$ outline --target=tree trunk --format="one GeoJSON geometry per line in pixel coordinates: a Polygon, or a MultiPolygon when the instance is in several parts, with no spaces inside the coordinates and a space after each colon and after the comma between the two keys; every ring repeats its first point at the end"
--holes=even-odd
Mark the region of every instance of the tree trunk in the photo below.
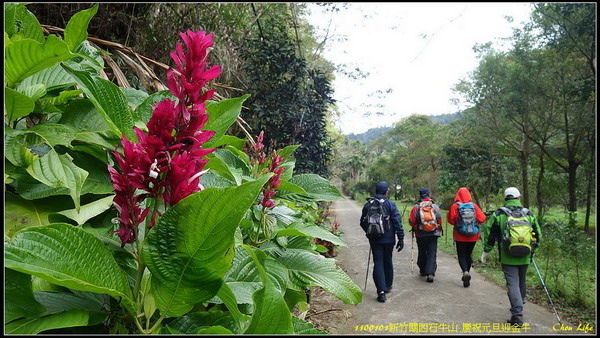
{"type": "Polygon", "coordinates": [[[579,165],[580,164],[573,160],[570,160],[568,170],[568,179],[569,201],[569,205],[568,209],[569,213],[569,224],[573,226],[577,226],[577,196],[576,192],[577,184],[577,170],[579,165]]]}
{"type": "Polygon", "coordinates": [[[529,208],[529,196],[528,173],[528,164],[529,154],[527,150],[525,150],[520,153],[521,170],[522,186],[522,190],[521,192],[522,196],[522,200],[523,206],[529,208]]]}
{"type": "Polygon", "coordinates": [[[536,192],[536,197],[538,208],[538,220],[543,220],[544,216],[544,201],[542,189],[543,180],[544,172],[545,174],[544,154],[542,151],[540,154],[540,168],[538,177],[537,181],[536,192]]]}
{"type": "Polygon", "coordinates": [[[591,214],[591,210],[592,188],[594,174],[592,170],[591,169],[587,169],[587,183],[586,204],[586,211],[584,227],[584,231],[587,233],[589,230],[589,223],[591,214]]]}

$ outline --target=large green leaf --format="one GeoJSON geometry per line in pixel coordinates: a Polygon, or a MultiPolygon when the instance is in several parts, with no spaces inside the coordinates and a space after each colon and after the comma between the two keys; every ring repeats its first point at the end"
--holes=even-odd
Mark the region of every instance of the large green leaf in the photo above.
{"type": "Polygon", "coordinates": [[[34,100],[29,97],[28,96],[13,89],[5,87],[5,92],[5,100],[4,100],[6,116],[9,122],[11,122],[19,118],[29,115],[34,110],[35,104],[34,100]]]}
{"type": "Polygon", "coordinates": [[[37,318],[16,320],[6,325],[4,333],[14,335],[30,335],[39,333],[47,330],[71,327],[86,326],[90,323],[90,316],[89,312],[81,310],[71,310],[65,312],[37,318]]]}
{"type": "Polygon", "coordinates": [[[179,316],[191,310],[194,304],[210,299],[219,291],[225,274],[230,267],[233,255],[234,233],[240,221],[250,207],[255,203],[259,193],[270,176],[265,176],[258,180],[246,183],[238,187],[224,188],[208,188],[187,197],[168,210],[149,234],[143,246],[142,259],[152,273],[152,292],[162,316],[169,317],[179,316]]]}
{"type": "Polygon", "coordinates": [[[290,274],[293,282],[297,285],[306,287],[315,286],[319,286],[333,294],[345,303],[350,304],[359,304],[362,300],[362,293],[360,289],[344,271],[337,267],[335,260],[300,249],[288,249],[286,250],[274,250],[272,254],[276,259],[290,270],[290,274]]]}
{"type": "Polygon", "coordinates": [[[81,190],[84,182],[88,176],[88,172],[78,167],[74,164],[70,155],[66,154],[62,155],[58,155],[54,149],[44,156],[35,158],[32,164],[27,168],[27,172],[33,177],[39,181],[53,188],[65,188],[69,189],[69,193],[75,203],[75,207],[79,212],[81,190]]]}
{"type": "Polygon", "coordinates": [[[22,4],[16,3],[4,3],[4,28],[5,34],[9,37],[13,35],[16,31],[15,20],[15,14],[17,7],[21,5],[22,4]]]}
{"type": "Polygon", "coordinates": [[[304,189],[307,193],[306,195],[302,194],[283,192],[277,196],[281,198],[292,198],[296,196],[314,201],[334,201],[342,198],[342,196],[337,188],[332,183],[318,175],[314,174],[301,174],[293,177],[288,181],[304,189]]]}
{"type": "Polygon", "coordinates": [[[19,29],[18,33],[22,34],[24,37],[32,39],[41,43],[45,42],[44,41],[44,34],[40,24],[35,15],[28,10],[24,5],[25,4],[20,4],[15,12],[15,20],[20,22],[19,29]]]}
{"type": "Polygon", "coordinates": [[[83,10],[73,15],[69,21],[65,29],[64,34],[64,40],[71,51],[74,51],[79,44],[83,41],[87,39],[88,34],[87,33],[89,23],[92,18],[97,12],[99,4],[94,4],[92,7],[86,10],[83,10]]]}
{"type": "Polygon", "coordinates": [[[45,226],[27,228],[18,232],[12,239],[5,243],[5,267],[37,276],[54,284],[77,290],[105,294],[121,300],[130,313],[134,313],[135,304],[131,296],[131,291],[125,274],[119,267],[113,257],[101,241],[79,228],[66,224],[58,223],[45,226]]]}
{"type": "Polygon", "coordinates": [[[44,306],[34,299],[32,287],[31,275],[4,268],[4,282],[5,288],[4,292],[5,300],[5,311],[4,322],[6,323],[21,317],[28,318],[35,317],[44,312],[45,310],[44,306]]]}
{"type": "Polygon", "coordinates": [[[209,148],[214,147],[218,143],[220,139],[235,121],[238,117],[241,111],[243,102],[251,96],[247,94],[240,97],[222,100],[217,102],[211,101],[207,102],[207,111],[209,118],[204,128],[206,130],[216,131],[212,139],[205,143],[204,148],[209,148]]]}
{"type": "Polygon", "coordinates": [[[177,332],[185,334],[198,334],[201,330],[210,328],[215,326],[219,326],[228,329],[235,334],[241,333],[230,313],[216,310],[211,311],[190,313],[177,319],[168,324],[168,328],[175,330],[177,332]]]}
{"type": "MultiPolygon", "coordinates": [[[[268,276],[257,255],[250,247],[245,246],[246,251],[250,254],[259,271],[260,278],[263,284],[263,288],[255,292],[253,298],[254,308],[254,312],[250,323],[244,334],[290,334],[294,333],[292,321],[292,316],[281,291],[277,289],[271,280],[268,276]]],[[[263,252],[259,251],[258,254],[264,256],[263,252]]]]}
{"type": "MultiPolygon", "coordinates": [[[[85,205],[81,206],[79,213],[74,209],[67,210],[56,213],[57,215],[61,215],[70,219],[74,220],[78,225],[82,225],[90,219],[98,215],[107,210],[111,207],[114,195],[112,195],[98,200],[85,205]]],[[[49,218],[53,223],[57,220],[56,216],[51,214],[49,218]]]]}
{"type": "Polygon", "coordinates": [[[61,211],[60,206],[49,205],[51,203],[37,203],[25,200],[16,194],[6,191],[5,196],[4,232],[6,237],[11,237],[18,231],[26,227],[46,225],[49,224],[48,215],[52,212],[61,211]]]}
{"type": "Polygon", "coordinates": [[[24,133],[33,133],[41,137],[45,142],[47,144],[53,147],[54,146],[59,145],[70,146],[72,140],[75,138],[76,132],[75,128],[67,125],[55,123],[45,123],[43,124],[39,124],[27,129],[22,131],[24,133]]]}
{"type": "Polygon", "coordinates": [[[44,45],[32,39],[24,39],[11,42],[5,49],[5,78],[9,87],[13,86],[27,77],[52,66],[61,61],[67,60],[75,56],[68,49],[67,45],[61,40],[54,35],[49,35],[44,45]]]}
{"type": "Polygon", "coordinates": [[[315,328],[313,324],[294,316],[293,318],[294,333],[298,335],[312,335],[321,334],[325,335],[329,333],[316,328],[315,328]]]}
{"type": "MultiPolygon", "coordinates": [[[[234,292],[240,303],[248,299],[248,293],[252,294],[256,289],[255,283],[261,281],[260,276],[260,272],[253,259],[246,251],[236,247],[234,258],[232,266],[227,273],[224,278],[234,292]]],[[[267,275],[280,292],[284,292],[289,284],[289,274],[286,268],[278,262],[270,257],[265,257],[263,262],[267,275]]]]}
{"type": "Polygon", "coordinates": [[[129,140],[136,140],[133,130],[134,122],[132,112],[123,93],[118,86],[109,81],[93,75],[85,71],[78,71],[64,64],[61,66],[70,73],[87,96],[102,115],[107,125],[118,135],[125,134],[129,140]]]}
{"type": "Polygon", "coordinates": [[[238,303],[235,295],[227,283],[223,283],[218,293],[218,296],[221,300],[224,303],[234,319],[235,319],[239,332],[242,332],[246,327],[249,322],[250,317],[242,313],[239,309],[237,305],[238,303]]]}
{"type": "Polygon", "coordinates": [[[339,237],[330,232],[323,228],[315,224],[295,223],[288,228],[276,231],[275,234],[277,236],[307,236],[321,239],[326,240],[336,245],[342,246],[346,246],[346,243],[339,237]]]}
{"type": "Polygon", "coordinates": [[[51,67],[42,70],[26,78],[19,84],[18,89],[21,90],[29,86],[38,84],[42,84],[46,86],[48,90],[52,90],[56,88],[66,88],[75,85],[76,83],[71,75],[58,64],[56,64],[51,67]]]}

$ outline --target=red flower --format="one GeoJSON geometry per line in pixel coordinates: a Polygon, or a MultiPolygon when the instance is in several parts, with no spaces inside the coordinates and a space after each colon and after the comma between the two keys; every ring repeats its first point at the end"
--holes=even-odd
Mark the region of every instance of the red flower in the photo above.
{"type": "MultiPolygon", "coordinates": [[[[109,171],[116,195],[113,201],[119,214],[119,230],[115,231],[121,239],[123,245],[135,241],[135,229],[144,221],[149,209],[142,210],[140,204],[148,197],[163,199],[167,206],[171,206],[193,193],[201,189],[200,179],[204,165],[208,162],[204,157],[216,149],[203,149],[202,146],[214,136],[215,132],[202,130],[208,120],[205,101],[212,97],[214,90],[202,91],[208,81],[216,78],[220,74],[221,66],[213,66],[207,69],[206,61],[209,49],[213,46],[212,35],[202,31],[196,32],[189,31],[180,34],[187,48],[185,53],[180,43],[176,43],[176,51],[170,54],[176,65],[176,71],[171,69],[167,70],[168,87],[179,102],[168,99],[159,102],[154,108],[152,116],[147,124],[147,133],[138,128],[133,128],[139,143],[130,142],[124,137],[122,141],[123,155],[113,152],[119,171],[109,165],[109,171]]],[[[150,228],[155,224],[157,214],[152,214],[150,228]]]]}

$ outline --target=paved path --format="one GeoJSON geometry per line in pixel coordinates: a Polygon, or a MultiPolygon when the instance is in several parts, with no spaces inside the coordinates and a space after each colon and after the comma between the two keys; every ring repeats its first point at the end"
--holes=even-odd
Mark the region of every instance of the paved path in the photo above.
{"type": "MultiPolygon", "coordinates": [[[[571,327],[574,332],[577,326],[563,321],[563,331],[554,330],[558,322],[553,312],[529,302],[525,306],[524,320],[530,327],[516,331],[504,323],[510,316],[508,299],[505,288],[489,281],[472,269],[471,287],[464,288],[460,279],[461,273],[456,258],[438,250],[438,267],[434,283],[426,283],[424,277],[419,276],[416,261],[417,248],[415,241],[414,246],[415,264],[413,273],[411,273],[411,237],[407,233],[404,250],[394,253],[395,272],[393,290],[387,296],[387,303],[377,303],[375,287],[372,278],[372,259],[362,303],[355,305],[347,305],[336,299],[328,300],[346,314],[347,319],[338,320],[337,327],[329,326],[331,334],[401,334],[405,333],[452,334],[543,334],[579,333],[566,331],[571,327]]],[[[368,241],[358,223],[361,209],[354,200],[346,198],[332,203],[332,218],[339,222],[344,233],[343,237],[348,246],[342,248],[336,258],[340,267],[346,271],[356,284],[363,288],[365,284],[366,268],[369,251],[368,241]]],[[[334,297],[326,293],[324,297],[334,297]]]]}

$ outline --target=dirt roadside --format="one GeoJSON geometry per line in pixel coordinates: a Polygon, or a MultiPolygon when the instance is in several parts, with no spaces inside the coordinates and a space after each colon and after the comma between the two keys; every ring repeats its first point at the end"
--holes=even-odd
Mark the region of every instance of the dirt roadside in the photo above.
{"type": "Polygon", "coordinates": [[[334,202],[330,209],[332,213],[331,217],[341,224],[347,247],[342,247],[336,259],[340,267],[362,288],[366,285],[362,303],[355,305],[345,304],[334,296],[318,288],[313,288],[311,292],[310,309],[306,318],[319,328],[336,335],[368,334],[438,334],[547,335],[582,334],[586,333],[580,325],[566,322],[559,323],[555,315],[546,309],[530,302],[525,305],[524,319],[527,325],[520,329],[507,326],[506,321],[510,316],[510,306],[505,288],[488,281],[475,270],[471,270],[471,287],[464,288],[460,279],[461,273],[455,258],[438,250],[436,279],[434,283],[427,283],[424,278],[419,276],[416,264],[416,243],[414,243],[414,271],[411,271],[411,238],[407,235],[404,250],[394,254],[394,283],[392,291],[387,296],[387,303],[377,303],[375,287],[372,278],[372,259],[368,276],[366,275],[369,246],[362,230],[358,225],[361,209],[353,200],[346,198],[334,202]]]}

